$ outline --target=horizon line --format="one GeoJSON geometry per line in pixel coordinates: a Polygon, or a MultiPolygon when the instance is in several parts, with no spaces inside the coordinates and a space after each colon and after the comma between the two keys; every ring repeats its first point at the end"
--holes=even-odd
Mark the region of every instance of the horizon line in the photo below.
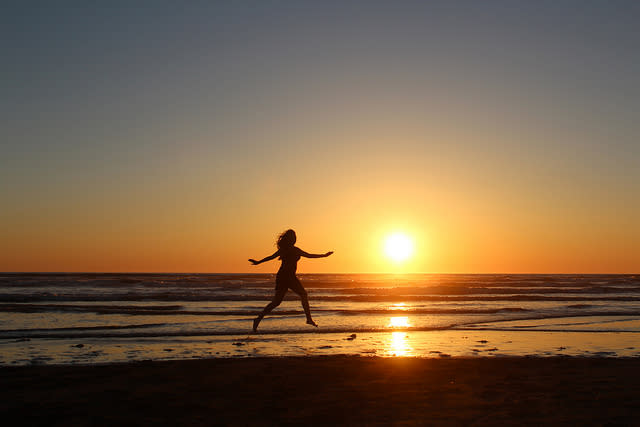
{"type": "MultiPolygon", "coordinates": [[[[373,275],[380,274],[407,275],[640,275],[640,272],[633,273],[627,272],[482,272],[478,273],[470,272],[390,272],[312,272],[296,273],[299,275],[339,275],[362,274],[369,274],[373,275]]],[[[258,275],[271,274],[275,275],[276,272],[204,272],[182,271],[0,271],[0,274],[102,274],[209,274],[232,275],[258,275]]]]}

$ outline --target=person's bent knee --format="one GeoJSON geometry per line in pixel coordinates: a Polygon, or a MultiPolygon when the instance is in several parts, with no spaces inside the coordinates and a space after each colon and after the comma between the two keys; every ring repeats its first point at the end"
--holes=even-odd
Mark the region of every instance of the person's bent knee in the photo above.
{"type": "Polygon", "coordinates": [[[272,310],[280,305],[281,301],[276,301],[274,300],[269,303],[267,307],[268,310],[272,310]]]}

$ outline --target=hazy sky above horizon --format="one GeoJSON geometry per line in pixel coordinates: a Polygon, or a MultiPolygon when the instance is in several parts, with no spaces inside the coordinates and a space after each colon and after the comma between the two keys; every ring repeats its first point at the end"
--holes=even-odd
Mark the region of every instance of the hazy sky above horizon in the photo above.
{"type": "Polygon", "coordinates": [[[276,270],[274,263],[252,268],[245,259],[271,254],[277,233],[291,227],[298,232],[298,245],[309,252],[336,251],[329,259],[302,261],[300,272],[640,272],[640,31],[640,3],[632,1],[439,1],[435,2],[267,1],[209,2],[147,1],[102,3],[60,1],[5,4],[0,19],[0,129],[3,149],[0,158],[0,271],[91,271],[264,272],[276,270]],[[412,260],[395,267],[382,253],[384,235],[403,230],[417,246],[412,260]]]}

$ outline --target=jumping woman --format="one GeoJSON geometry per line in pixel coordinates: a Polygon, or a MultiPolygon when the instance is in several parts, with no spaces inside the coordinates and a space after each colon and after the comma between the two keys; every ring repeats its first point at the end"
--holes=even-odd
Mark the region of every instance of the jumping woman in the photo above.
{"type": "Polygon", "coordinates": [[[302,304],[306,317],[306,323],[313,326],[317,327],[311,316],[307,293],[297,277],[296,276],[297,263],[300,257],[315,258],[327,257],[333,253],[332,251],[322,254],[310,254],[294,246],[296,241],[296,235],[294,230],[290,229],[280,235],[277,241],[278,250],[273,254],[258,261],[251,259],[248,260],[255,265],[280,257],[281,265],[276,276],[276,281],[275,294],[272,300],[253,321],[253,332],[257,331],[258,325],[265,315],[269,313],[281,303],[288,289],[290,289],[300,296],[302,304]]]}

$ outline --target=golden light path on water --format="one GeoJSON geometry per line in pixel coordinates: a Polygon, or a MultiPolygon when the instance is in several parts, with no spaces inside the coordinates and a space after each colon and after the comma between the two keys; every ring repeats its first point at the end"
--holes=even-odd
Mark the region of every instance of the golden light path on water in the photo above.
{"type": "Polygon", "coordinates": [[[404,316],[395,316],[390,318],[390,320],[389,327],[396,328],[404,328],[409,327],[411,326],[409,322],[408,317],[404,316]]]}
{"type": "Polygon", "coordinates": [[[401,331],[391,332],[390,349],[390,353],[396,356],[408,356],[412,355],[412,348],[409,344],[407,340],[408,336],[405,332],[401,331]]]}
{"type": "MultiPolygon", "coordinates": [[[[409,345],[407,332],[402,331],[395,331],[391,333],[389,348],[389,353],[398,356],[408,356],[412,355],[412,347],[409,345]]],[[[408,316],[394,316],[390,318],[388,326],[392,328],[406,328],[411,326],[408,316]]],[[[401,309],[404,303],[399,303],[402,305],[397,308],[401,309]]]]}

